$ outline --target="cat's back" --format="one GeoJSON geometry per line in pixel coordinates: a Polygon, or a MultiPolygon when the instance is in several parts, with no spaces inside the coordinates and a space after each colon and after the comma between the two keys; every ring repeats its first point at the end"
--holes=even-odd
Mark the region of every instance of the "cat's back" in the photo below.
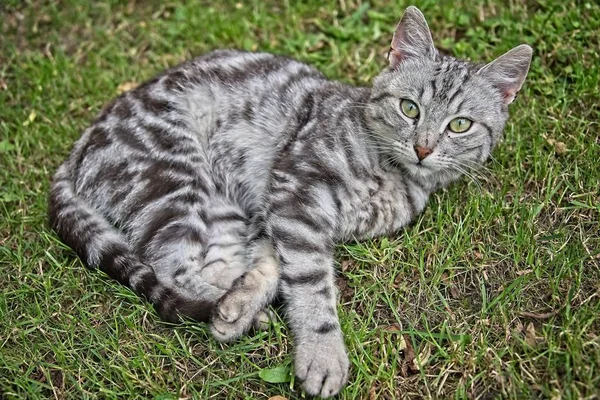
{"type": "Polygon", "coordinates": [[[216,50],[183,63],[168,70],[112,101],[100,114],[92,126],[87,130],[79,141],[80,147],[89,142],[108,142],[105,137],[120,136],[123,147],[150,153],[162,150],[176,153],[192,144],[189,139],[206,150],[213,144],[236,137],[240,129],[246,130],[248,134],[244,135],[244,142],[252,146],[254,139],[260,144],[271,145],[269,137],[275,138],[295,116],[307,93],[316,90],[329,82],[318,70],[304,63],[282,56],[266,53],[255,53],[233,50],[216,50]],[[174,138],[180,136],[187,138],[178,144],[174,138]],[[152,142],[151,137],[163,139],[152,142]],[[143,141],[149,146],[140,146],[143,141]]]}
{"type": "Polygon", "coordinates": [[[306,94],[329,82],[319,71],[303,63],[281,56],[265,53],[253,53],[231,50],[217,50],[176,66],[120,96],[103,109],[98,117],[77,142],[65,166],[70,171],[77,194],[107,213],[123,215],[117,208],[124,206],[137,191],[150,191],[145,183],[160,179],[171,180],[175,177],[195,176],[202,168],[210,177],[211,185],[222,182],[239,186],[252,175],[256,184],[251,197],[258,196],[275,152],[287,128],[302,119],[302,107],[306,94]]]}

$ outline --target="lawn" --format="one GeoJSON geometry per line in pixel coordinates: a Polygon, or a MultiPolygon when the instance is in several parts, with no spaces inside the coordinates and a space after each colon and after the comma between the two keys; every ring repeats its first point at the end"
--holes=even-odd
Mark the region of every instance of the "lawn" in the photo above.
{"type": "MultiPolygon", "coordinates": [[[[595,398],[600,392],[600,7],[596,1],[528,0],[440,1],[414,1],[426,15],[438,47],[454,55],[486,62],[521,43],[529,43],[535,50],[531,71],[518,100],[512,105],[504,140],[476,182],[466,179],[434,196],[420,219],[395,237],[339,246],[338,253],[341,322],[351,359],[351,378],[340,399],[443,398],[595,398]]],[[[150,305],[99,272],[88,271],[47,227],[46,200],[51,176],[94,115],[119,92],[177,63],[216,48],[235,48],[280,53],[306,61],[336,79],[365,86],[386,64],[385,56],[394,26],[408,2],[375,0],[218,2],[168,1],[3,0],[0,13],[0,398],[176,398],[263,399],[278,395],[291,399],[303,397],[299,383],[289,376],[293,346],[285,322],[275,321],[269,329],[228,345],[215,342],[203,324],[169,325],[160,321],[150,305]]]]}

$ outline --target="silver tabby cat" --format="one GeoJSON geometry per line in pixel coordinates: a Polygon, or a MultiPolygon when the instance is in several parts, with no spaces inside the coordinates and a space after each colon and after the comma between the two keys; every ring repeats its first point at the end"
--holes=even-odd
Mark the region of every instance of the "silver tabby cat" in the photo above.
{"type": "Polygon", "coordinates": [[[373,88],[355,87],[328,80],[313,68],[281,56],[233,51],[216,51],[176,67],[114,100],[85,132],[55,176],[49,199],[50,223],[63,240],[75,250],[89,267],[97,267],[151,301],[163,319],[176,322],[180,316],[211,322],[211,331],[219,341],[235,339],[265,319],[264,309],[280,293],[295,342],[295,372],[309,394],[327,397],[336,394],[347,381],[349,362],[337,315],[333,252],[336,242],[392,234],[405,226],[423,210],[430,194],[458,179],[464,172],[484,163],[501,137],[508,114],[507,108],[520,89],[528,71],[533,49],[523,44],[484,66],[442,55],[435,49],[427,23],[419,10],[409,6],[398,25],[391,44],[388,67],[374,80],[373,88]]]}

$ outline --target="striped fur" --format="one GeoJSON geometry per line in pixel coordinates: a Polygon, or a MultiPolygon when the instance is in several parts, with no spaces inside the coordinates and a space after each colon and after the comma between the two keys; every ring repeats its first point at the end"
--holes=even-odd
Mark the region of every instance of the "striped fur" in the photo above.
{"type": "Polygon", "coordinates": [[[422,13],[410,6],[398,26],[390,53],[390,65],[375,80],[372,90],[330,81],[310,66],[279,56],[231,51],[215,51],[174,68],[114,100],[75,144],[73,151],[55,175],[49,199],[50,224],[91,268],[100,268],[153,303],[164,320],[175,321],[181,316],[210,322],[215,338],[225,341],[235,339],[264,319],[263,309],[280,293],[296,343],[295,370],[308,393],[326,397],[336,394],[347,380],[349,364],[337,316],[333,261],[335,242],[391,234],[402,228],[423,210],[430,194],[486,160],[498,142],[508,115],[507,107],[525,79],[532,49],[523,45],[485,67],[437,54],[422,13]],[[457,135],[448,130],[448,122],[458,115],[474,121],[469,133],[457,135]],[[420,107],[420,118],[410,119],[400,110],[400,99],[409,99],[420,107]],[[415,146],[431,149],[428,157],[420,159],[415,146]]]}

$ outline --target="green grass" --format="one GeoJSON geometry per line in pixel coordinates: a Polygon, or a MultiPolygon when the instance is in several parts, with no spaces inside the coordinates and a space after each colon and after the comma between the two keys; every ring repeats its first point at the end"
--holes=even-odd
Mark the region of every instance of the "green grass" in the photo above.
{"type": "MultiPolygon", "coordinates": [[[[466,180],[434,196],[422,217],[396,237],[339,246],[342,325],[353,365],[349,383],[339,398],[580,398],[597,397],[600,386],[600,89],[600,6],[595,1],[521,0],[453,1],[416,1],[429,20],[437,45],[457,56],[487,61],[526,41],[536,49],[531,71],[520,98],[513,104],[504,142],[499,146],[480,187],[466,180]]],[[[333,2],[257,1],[253,3],[180,1],[152,2],[27,1],[7,0],[0,23],[0,398],[200,398],[263,399],[277,395],[298,399],[303,394],[297,382],[266,383],[259,372],[291,363],[292,342],[284,322],[273,323],[270,330],[225,346],[214,341],[203,324],[168,325],[161,323],[149,305],[101,274],[87,271],[46,225],[46,196],[51,176],[85,126],[124,82],[140,82],[167,67],[215,48],[228,47],[275,52],[292,56],[313,64],[330,77],[365,85],[383,68],[390,35],[407,2],[344,0],[333,2]]]]}

